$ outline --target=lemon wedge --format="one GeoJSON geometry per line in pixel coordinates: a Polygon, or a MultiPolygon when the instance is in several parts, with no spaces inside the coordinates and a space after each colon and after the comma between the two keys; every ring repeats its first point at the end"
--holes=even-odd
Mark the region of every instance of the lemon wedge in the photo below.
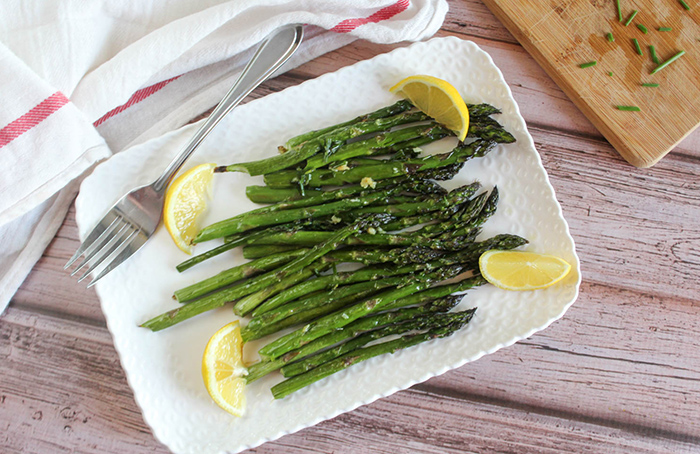
{"type": "Polygon", "coordinates": [[[164,222],[165,226],[178,248],[187,253],[192,254],[192,241],[196,235],[198,230],[197,220],[206,212],[208,200],[210,196],[213,178],[213,171],[216,165],[212,163],[197,165],[186,172],[173,181],[166,193],[164,208],[164,222]]]}
{"type": "Polygon", "coordinates": [[[246,381],[244,377],[247,373],[242,360],[242,350],[243,342],[238,321],[234,321],[221,328],[211,337],[205,349],[202,361],[202,374],[205,386],[212,399],[224,410],[236,416],[244,415],[246,401],[244,392],[246,381]]]}
{"type": "Polygon", "coordinates": [[[435,77],[424,75],[414,75],[406,78],[390,88],[391,92],[409,100],[419,109],[449,129],[455,132],[460,141],[465,140],[469,126],[469,114],[467,106],[457,90],[450,83],[435,77]]]}
{"type": "Polygon", "coordinates": [[[530,290],[546,288],[562,280],[570,271],[571,265],[562,259],[554,256],[520,251],[504,251],[492,250],[482,254],[479,260],[479,266],[482,276],[490,283],[500,288],[508,290],[530,290]]]}

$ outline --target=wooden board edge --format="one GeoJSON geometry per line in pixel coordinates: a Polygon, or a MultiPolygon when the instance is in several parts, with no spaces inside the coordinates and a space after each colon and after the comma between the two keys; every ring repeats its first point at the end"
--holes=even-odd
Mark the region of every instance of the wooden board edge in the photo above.
{"type": "Polygon", "coordinates": [[[526,50],[562,90],[573,103],[593,124],[620,155],[631,165],[638,168],[649,168],[657,163],[671,151],[684,139],[698,127],[693,128],[667,149],[654,158],[643,159],[631,149],[628,144],[622,141],[618,137],[597,114],[594,110],[577,98],[575,89],[564,79],[560,77],[554,67],[534,45],[525,39],[522,32],[500,6],[493,0],[483,0],[488,9],[495,15],[526,50]]]}

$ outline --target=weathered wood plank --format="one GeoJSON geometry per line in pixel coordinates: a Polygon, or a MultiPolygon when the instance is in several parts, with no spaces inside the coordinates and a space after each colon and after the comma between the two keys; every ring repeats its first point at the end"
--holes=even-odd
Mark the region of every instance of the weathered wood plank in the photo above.
{"type": "Polygon", "coordinates": [[[0,361],[3,371],[0,387],[0,452],[12,452],[167,452],[153,437],[144,422],[127,383],[107,329],[10,307],[0,320],[0,361]]]}
{"type": "Polygon", "coordinates": [[[559,199],[580,253],[584,278],[590,282],[605,283],[652,294],[691,298],[700,296],[700,283],[696,278],[700,269],[700,245],[696,240],[700,235],[700,185],[695,176],[699,171],[700,161],[682,156],[669,155],[652,169],[641,170],[619,164],[621,159],[608,144],[594,140],[532,128],[534,138],[559,199]]]}
{"type": "Polygon", "coordinates": [[[295,453],[308,452],[363,453],[436,453],[490,452],[523,454],[572,452],[581,453],[673,453],[692,452],[697,448],[692,443],[652,437],[618,428],[571,421],[566,418],[542,414],[529,408],[505,408],[493,405],[488,401],[460,397],[443,397],[438,402],[429,394],[414,389],[395,395],[318,425],[313,429],[290,435],[252,451],[259,453],[278,452],[295,453]]]}
{"type": "Polygon", "coordinates": [[[418,387],[438,394],[479,396],[531,407],[545,406],[549,412],[563,413],[599,424],[634,428],[638,431],[672,433],[680,439],[700,440],[700,411],[694,398],[700,390],[700,351],[691,346],[700,334],[700,328],[695,321],[700,315],[700,306],[697,300],[653,296],[609,286],[584,283],[579,299],[562,319],[528,339],[436,378],[418,387]]]}

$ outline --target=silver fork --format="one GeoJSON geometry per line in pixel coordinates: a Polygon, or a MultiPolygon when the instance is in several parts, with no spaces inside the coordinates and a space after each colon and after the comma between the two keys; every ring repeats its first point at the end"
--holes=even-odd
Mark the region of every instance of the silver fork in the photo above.
{"type": "Polygon", "coordinates": [[[168,166],[160,177],[152,184],[137,188],[122,197],[96,225],[76,252],[63,268],[67,269],[83,255],[85,256],[73,271],[71,276],[87,265],[90,265],[78,281],[80,282],[104,263],[104,268],[92,279],[89,288],[140,249],[154,233],[161,219],[165,191],[172,178],[213,128],[254,89],[273,74],[283,64],[288,60],[298,47],[303,37],[303,29],[301,25],[289,25],[277,29],[264,40],[233,86],[201,127],[168,166]]]}

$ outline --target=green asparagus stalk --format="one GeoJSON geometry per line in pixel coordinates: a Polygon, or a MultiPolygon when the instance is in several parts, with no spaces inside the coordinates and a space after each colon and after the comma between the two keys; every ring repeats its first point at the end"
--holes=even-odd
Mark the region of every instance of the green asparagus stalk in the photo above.
{"type": "Polygon", "coordinates": [[[239,280],[257,275],[265,271],[272,270],[305,254],[309,250],[301,249],[297,249],[274,254],[269,254],[264,257],[223,271],[209,278],[175,291],[173,297],[180,302],[188,301],[210,292],[231,284],[239,280]]]}
{"type": "Polygon", "coordinates": [[[479,118],[472,122],[471,120],[467,137],[480,138],[478,139],[493,141],[497,143],[502,143],[506,144],[515,142],[517,140],[496,121],[490,118],[479,118]]]}
{"type": "Polygon", "coordinates": [[[483,156],[489,152],[496,143],[492,141],[485,141],[480,139],[468,144],[461,144],[448,153],[428,156],[417,159],[405,161],[391,161],[373,166],[365,166],[338,172],[320,169],[304,175],[298,171],[286,171],[267,174],[264,179],[267,185],[274,188],[286,187],[298,184],[304,187],[335,186],[346,184],[355,184],[368,179],[375,182],[386,179],[402,176],[413,176],[425,171],[449,167],[456,164],[462,164],[470,159],[483,156]]]}
{"type": "Polygon", "coordinates": [[[211,249],[195,256],[177,265],[176,268],[178,272],[182,272],[204,261],[214,257],[241,245],[249,244],[257,238],[259,238],[271,233],[270,230],[266,232],[253,232],[245,236],[238,236],[217,247],[211,249]]]}
{"type": "Polygon", "coordinates": [[[431,137],[434,141],[444,137],[452,133],[444,127],[433,123],[429,125],[422,125],[386,132],[364,140],[351,143],[342,146],[330,156],[322,155],[317,155],[308,159],[304,171],[306,172],[338,162],[362,156],[371,156],[377,154],[384,153],[385,148],[410,140],[422,137],[431,137]]]}
{"type": "Polygon", "coordinates": [[[363,302],[330,314],[308,324],[301,328],[278,339],[262,348],[259,352],[262,357],[274,359],[336,329],[340,328],[363,316],[367,315],[373,311],[381,310],[386,306],[398,299],[428,288],[434,282],[444,280],[459,274],[463,268],[457,265],[445,267],[435,271],[418,273],[412,276],[412,282],[398,288],[389,290],[363,302]]]}
{"type": "Polygon", "coordinates": [[[304,198],[297,187],[275,189],[265,186],[252,185],[246,187],[246,195],[249,200],[255,203],[266,204],[295,201],[304,198]]]}
{"type": "MultiPolygon", "coordinates": [[[[389,336],[405,334],[412,331],[429,329],[438,326],[442,326],[462,319],[465,316],[463,312],[447,314],[431,314],[420,316],[404,323],[397,323],[372,331],[359,335],[344,343],[322,352],[296,362],[283,366],[280,370],[283,376],[288,378],[294,376],[302,374],[323,364],[363,346],[373,341],[382,339],[389,336]]],[[[465,311],[473,314],[476,308],[465,311]]],[[[339,330],[341,334],[345,329],[339,330]]]]}
{"type": "Polygon", "coordinates": [[[464,208],[464,204],[469,202],[462,203],[456,203],[443,207],[439,210],[434,212],[429,212],[412,216],[407,216],[401,217],[382,225],[382,230],[387,232],[400,230],[411,227],[436,221],[440,221],[449,219],[464,208]]]}
{"type": "Polygon", "coordinates": [[[324,271],[330,267],[331,263],[322,263],[315,265],[313,264],[297,272],[282,279],[278,282],[268,286],[244,297],[237,302],[234,306],[234,313],[240,316],[243,316],[248,314],[266,300],[271,297],[286,289],[302,282],[315,275],[324,271]]]}
{"type": "MultiPolygon", "coordinates": [[[[249,325],[251,329],[255,327],[276,322],[304,308],[309,308],[309,301],[303,301],[289,302],[315,292],[343,285],[371,280],[381,280],[393,276],[399,276],[424,270],[429,270],[457,264],[463,264],[465,268],[474,268],[478,263],[479,257],[485,252],[492,249],[507,250],[516,248],[526,243],[523,238],[513,235],[498,235],[481,242],[472,244],[462,250],[429,261],[401,266],[381,266],[367,267],[356,271],[339,273],[333,275],[323,276],[313,280],[303,282],[278,294],[261,305],[253,313],[253,319],[249,325]]],[[[405,276],[404,280],[410,280],[410,276],[405,276]]],[[[400,284],[405,282],[399,279],[400,284]]]]}
{"type": "MultiPolygon", "coordinates": [[[[449,249],[448,244],[442,240],[431,240],[430,238],[416,234],[412,235],[406,234],[407,235],[384,234],[377,233],[373,234],[362,234],[347,238],[346,245],[353,245],[390,246],[409,246],[417,244],[434,249],[449,249]]],[[[255,241],[253,244],[272,245],[289,245],[301,247],[312,246],[324,241],[332,236],[333,232],[319,231],[293,231],[291,232],[283,232],[272,234],[255,241]]]]}
{"type": "MultiPolygon", "coordinates": [[[[433,212],[438,212],[451,206],[463,203],[470,199],[481,187],[480,183],[476,182],[454,189],[445,195],[430,198],[419,202],[391,205],[383,207],[371,206],[364,207],[352,210],[346,213],[338,213],[337,217],[341,219],[354,219],[359,216],[370,214],[382,214],[400,217],[413,216],[433,212]]],[[[390,222],[382,226],[383,230],[390,222]]]]}
{"type": "Polygon", "coordinates": [[[389,287],[404,285],[413,281],[413,276],[409,275],[390,275],[386,279],[358,281],[367,285],[343,286],[331,291],[317,294],[313,294],[308,298],[290,303],[281,307],[268,311],[251,319],[242,332],[244,340],[247,341],[262,337],[258,334],[263,330],[267,333],[266,327],[271,326],[293,315],[333,305],[335,307],[335,301],[360,292],[385,289],[389,287]]]}
{"type": "Polygon", "coordinates": [[[374,112],[357,117],[349,121],[321,129],[308,132],[292,138],[287,141],[286,146],[289,149],[297,148],[304,143],[339,129],[354,125],[358,123],[373,121],[382,118],[390,117],[409,110],[414,107],[408,100],[401,100],[390,106],[382,108],[374,112]]]}
{"type": "Polygon", "coordinates": [[[305,249],[299,249],[298,246],[269,245],[248,245],[243,247],[242,251],[244,259],[255,259],[262,258],[277,254],[282,252],[301,250],[305,249]]]}
{"type": "Polygon", "coordinates": [[[416,232],[420,235],[431,237],[438,236],[444,232],[449,231],[460,225],[470,221],[480,214],[490,194],[485,192],[464,203],[460,206],[460,210],[452,216],[433,224],[429,224],[424,226],[416,232]]]}
{"type": "Polygon", "coordinates": [[[269,373],[279,369],[289,363],[296,364],[296,361],[318,353],[327,349],[343,342],[345,345],[364,333],[393,325],[397,325],[423,315],[451,311],[463,297],[458,297],[447,297],[430,302],[424,305],[399,311],[389,312],[362,318],[341,329],[321,337],[300,348],[272,361],[261,361],[248,367],[248,374],[245,378],[248,384],[269,373]]]}
{"type": "Polygon", "coordinates": [[[373,220],[369,219],[364,219],[351,226],[346,227],[338,231],[334,237],[323,243],[316,246],[304,255],[283,266],[276,270],[270,271],[245,282],[201,298],[188,304],[155,317],[145,322],[141,326],[149,328],[154,331],[162,330],[206,311],[220,307],[227,303],[260,290],[304,268],[338,247],[349,236],[372,224],[373,220]]]}
{"type": "Polygon", "coordinates": [[[469,112],[470,119],[473,119],[481,117],[487,117],[494,114],[498,114],[502,113],[500,109],[485,103],[480,104],[467,104],[469,112]]]}
{"type": "Polygon", "coordinates": [[[348,140],[369,133],[384,131],[403,124],[425,121],[430,118],[421,112],[406,112],[385,118],[379,118],[373,121],[362,122],[336,129],[305,142],[298,147],[276,156],[256,161],[217,167],[214,171],[218,173],[235,171],[246,172],[252,176],[265,174],[289,168],[321,152],[332,153],[348,140]]]}
{"type": "Polygon", "coordinates": [[[463,279],[457,283],[440,285],[432,287],[428,289],[397,300],[382,309],[386,311],[390,311],[420,304],[460,292],[472,289],[485,284],[488,282],[480,275],[476,275],[469,278],[463,279]]]}
{"type": "Polygon", "coordinates": [[[261,338],[270,334],[276,333],[287,328],[309,322],[348,306],[364,300],[374,295],[380,290],[390,287],[385,281],[369,281],[342,287],[335,290],[308,298],[309,307],[299,311],[275,323],[264,325],[255,329],[248,329],[247,325],[241,332],[244,342],[261,338]]]}
{"type": "MultiPolygon", "coordinates": [[[[297,148],[303,143],[338,129],[353,125],[357,123],[376,120],[374,119],[389,117],[411,109],[413,106],[408,100],[401,100],[394,104],[371,113],[360,116],[352,120],[325,128],[319,130],[311,131],[288,140],[286,146],[288,149],[297,148]]],[[[501,114],[500,110],[488,104],[467,104],[471,119],[488,116],[494,114],[501,114]]]]}
{"type": "Polygon", "coordinates": [[[360,362],[387,353],[393,353],[399,350],[413,346],[429,340],[450,336],[469,322],[473,316],[474,311],[464,311],[456,322],[450,317],[451,323],[433,328],[423,333],[405,335],[397,339],[366,347],[360,348],[345,354],[331,361],[317,367],[307,372],[288,379],[272,387],[271,391],[275,399],[280,399],[319,380],[360,362]]]}
{"type": "MultiPolygon", "coordinates": [[[[241,218],[255,214],[265,213],[296,208],[318,205],[351,197],[364,195],[382,190],[390,190],[394,193],[405,191],[409,191],[412,186],[420,187],[413,182],[402,180],[385,180],[371,189],[358,185],[349,186],[330,191],[315,191],[303,197],[296,188],[291,190],[287,189],[274,189],[265,187],[267,192],[283,191],[283,194],[291,192],[300,196],[292,200],[285,200],[263,207],[243,213],[231,219],[241,218]],[[397,186],[402,183],[403,185],[397,186]]],[[[261,188],[257,186],[248,186],[246,192],[251,188],[261,188]]]]}
{"type": "Polygon", "coordinates": [[[201,230],[194,240],[195,244],[243,232],[260,227],[283,224],[303,219],[311,219],[357,208],[389,200],[396,191],[392,189],[372,193],[359,197],[349,198],[310,207],[306,207],[256,214],[244,214],[215,223],[201,230]]]}

